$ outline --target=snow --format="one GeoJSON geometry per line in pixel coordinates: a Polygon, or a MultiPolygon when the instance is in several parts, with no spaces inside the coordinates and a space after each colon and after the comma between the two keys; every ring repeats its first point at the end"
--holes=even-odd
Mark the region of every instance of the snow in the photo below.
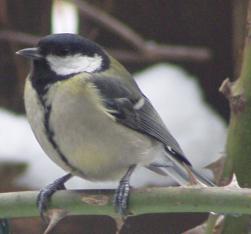
{"type": "MultiPolygon", "coordinates": [[[[180,68],[169,64],[160,64],[152,67],[135,75],[136,80],[142,90],[152,102],[171,132],[179,142],[187,156],[194,166],[199,169],[218,159],[222,150],[223,152],[226,135],[226,128],[223,122],[204,102],[201,93],[197,84],[185,71],[180,68]]],[[[18,183],[36,189],[40,188],[66,173],[56,165],[45,155],[35,139],[25,117],[21,116],[17,116],[1,108],[0,113],[0,162],[5,161],[25,161],[29,166],[25,174],[19,178],[18,183]]],[[[132,185],[137,186],[157,184],[161,186],[167,184],[172,181],[164,177],[155,175],[151,172],[145,169],[140,168],[132,175],[132,185]]],[[[92,183],[79,178],[74,178],[67,183],[67,188],[113,188],[117,183],[92,183]]]]}

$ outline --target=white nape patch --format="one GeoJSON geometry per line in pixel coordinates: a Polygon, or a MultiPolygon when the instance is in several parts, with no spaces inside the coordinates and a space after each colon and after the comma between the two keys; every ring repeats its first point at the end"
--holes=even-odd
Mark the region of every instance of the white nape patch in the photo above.
{"type": "Polygon", "coordinates": [[[81,55],[83,54],[79,54],[64,56],[65,57],[49,54],[51,55],[46,56],[46,60],[47,60],[49,64],[51,69],[58,75],[63,75],[61,76],[69,75],[75,73],[86,72],[90,73],[100,69],[102,65],[102,57],[96,54],[92,57],[81,55]]]}
{"type": "Polygon", "coordinates": [[[139,110],[140,109],[144,106],[145,102],[144,98],[140,98],[137,102],[133,107],[135,110],[139,110]]]}

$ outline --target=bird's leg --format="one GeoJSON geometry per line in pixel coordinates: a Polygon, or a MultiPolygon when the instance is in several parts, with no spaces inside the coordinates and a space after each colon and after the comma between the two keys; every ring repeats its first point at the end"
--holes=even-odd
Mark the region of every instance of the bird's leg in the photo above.
{"type": "Polygon", "coordinates": [[[137,165],[133,165],[131,166],[130,166],[126,173],[122,178],[119,183],[119,185],[115,192],[114,201],[115,208],[118,213],[122,215],[125,215],[127,212],[129,195],[130,187],[129,181],[132,174],[136,166],[137,165]]]}
{"type": "Polygon", "coordinates": [[[41,189],[37,197],[37,206],[39,210],[40,215],[43,221],[45,222],[46,220],[44,215],[47,209],[49,201],[53,194],[57,191],[66,189],[64,184],[73,176],[70,173],[65,175],[64,176],[57,179],[55,181],[41,189]]]}

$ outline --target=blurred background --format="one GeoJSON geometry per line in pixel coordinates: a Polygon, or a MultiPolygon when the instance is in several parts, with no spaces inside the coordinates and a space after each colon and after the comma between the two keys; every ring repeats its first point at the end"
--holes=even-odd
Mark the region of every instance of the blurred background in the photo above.
{"type": "MultiPolygon", "coordinates": [[[[246,0],[199,0],[150,0],[92,0],[86,1],[82,0],[0,0],[0,170],[0,192],[39,189],[65,173],[47,158],[34,138],[24,115],[23,88],[30,64],[25,59],[15,56],[15,51],[27,47],[33,47],[41,37],[51,33],[69,32],[78,33],[99,43],[124,65],[133,75],[142,90],[149,98],[174,136],[178,140],[194,166],[213,178],[215,169],[211,164],[223,157],[229,110],[227,102],[218,89],[222,81],[229,76],[233,80],[238,77],[241,51],[245,26],[245,18],[246,0]]],[[[156,214],[129,218],[121,233],[181,233],[201,223],[208,216],[205,214],[156,214]]],[[[115,233],[115,223],[111,218],[102,216],[69,217],[59,224],[52,233],[115,233]]],[[[161,186],[173,184],[172,180],[153,175],[149,172],[140,169],[134,174],[132,184],[135,186],[150,185],[157,182],[161,186]]],[[[11,221],[12,233],[41,233],[42,228],[39,219],[16,219],[11,221]]],[[[68,188],[115,188],[116,182],[94,184],[78,179],[74,179],[68,183],[68,188]]],[[[190,233],[200,233],[195,231],[190,233]]]]}

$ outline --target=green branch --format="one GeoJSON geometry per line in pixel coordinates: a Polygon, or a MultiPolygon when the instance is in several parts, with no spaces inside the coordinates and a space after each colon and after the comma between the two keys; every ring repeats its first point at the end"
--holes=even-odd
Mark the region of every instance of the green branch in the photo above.
{"type": "MultiPolygon", "coordinates": [[[[233,163],[233,170],[241,187],[251,187],[251,147],[250,141],[251,137],[251,29],[250,25],[251,19],[251,0],[246,1],[247,6],[247,31],[245,40],[245,44],[243,52],[243,60],[240,76],[234,83],[229,83],[225,87],[226,92],[225,93],[229,100],[231,111],[231,118],[228,133],[228,137],[226,149],[228,156],[233,163]]],[[[223,234],[245,234],[250,232],[250,224],[251,216],[244,215],[237,218],[227,217],[224,221],[224,225],[222,231],[223,234]]]]}
{"type": "MultiPolygon", "coordinates": [[[[130,210],[133,215],[137,215],[149,213],[192,212],[203,212],[212,211],[218,213],[230,213],[251,214],[251,189],[222,188],[218,187],[213,188],[181,187],[173,187],[169,188],[159,188],[139,190],[132,191],[130,199],[130,210]]],[[[59,208],[67,211],[68,214],[73,215],[109,215],[114,217],[118,215],[114,211],[112,200],[114,192],[113,190],[85,190],[79,191],[73,190],[71,191],[58,191],[53,197],[49,208],[59,208]]],[[[0,193],[0,218],[34,217],[39,215],[36,205],[36,199],[38,192],[34,191],[30,191],[26,192],[0,193]]]]}

